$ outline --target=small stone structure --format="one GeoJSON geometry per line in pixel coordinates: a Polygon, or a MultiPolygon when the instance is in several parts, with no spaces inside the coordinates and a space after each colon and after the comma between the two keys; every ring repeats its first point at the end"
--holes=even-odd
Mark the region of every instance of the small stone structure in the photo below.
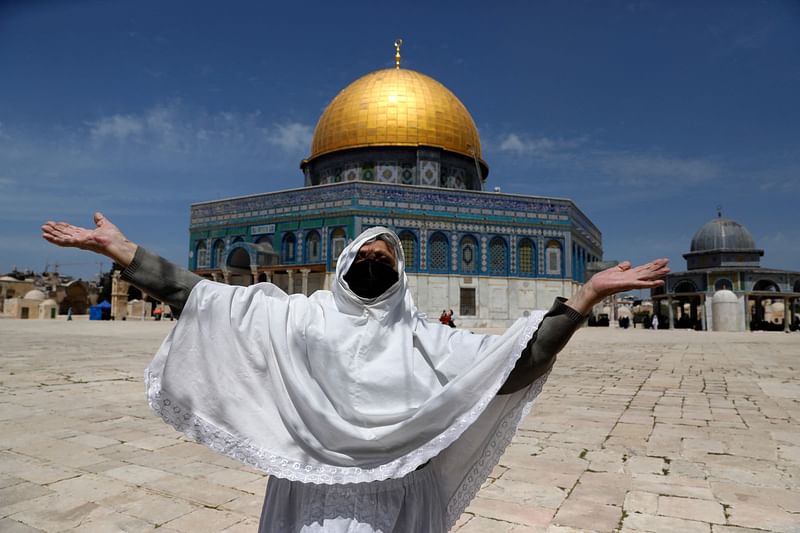
{"type": "Polygon", "coordinates": [[[712,302],[712,327],[713,331],[745,331],[745,326],[742,314],[740,313],[741,303],[740,298],[736,294],[729,290],[719,290],[713,295],[712,302]]]}

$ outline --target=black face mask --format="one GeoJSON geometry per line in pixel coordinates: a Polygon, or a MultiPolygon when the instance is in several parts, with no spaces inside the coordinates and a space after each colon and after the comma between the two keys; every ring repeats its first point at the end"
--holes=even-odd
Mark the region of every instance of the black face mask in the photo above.
{"type": "Polygon", "coordinates": [[[393,268],[385,263],[369,260],[364,260],[352,265],[348,271],[343,277],[352,291],[357,295],[366,299],[372,299],[378,297],[398,281],[399,275],[393,268]]]}

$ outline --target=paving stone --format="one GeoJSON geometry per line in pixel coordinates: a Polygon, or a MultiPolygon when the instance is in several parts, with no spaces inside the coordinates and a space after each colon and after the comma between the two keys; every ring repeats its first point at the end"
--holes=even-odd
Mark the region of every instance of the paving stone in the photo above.
{"type": "Polygon", "coordinates": [[[772,531],[784,533],[797,533],[800,529],[800,519],[797,514],[788,513],[776,506],[769,507],[764,505],[754,505],[742,503],[737,503],[730,506],[728,510],[729,517],[727,522],[731,525],[746,527],[757,529],[766,529],[772,531]]]}
{"type": "Polygon", "coordinates": [[[477,516],[470,520],[463,526],[456,530],[460,533],[492,533],[490,532],[506,533],[510,532],[514,527],[513,523],[477,516]]]}
{"type": "Polygon", "coordinates": [[[206,479],[214,483],[225,486],[236,488],[242,485],[253,482],[267,483],[263,474],[255,474],[241,470],[226,468],[221,468],[206,475],[201,476],[201,479],[206,479]]]}
{"type": "Polygon", "coordinates": [[[640,513],[633,513],[626,516],[623,521],[624,529],[631,529],[644,532],[653,533],[711,533],[711,525],[703,522],[693,521],[673,517],[649,515],[640,513]]]}
{"type": "Polygon", "coordinates": [[[136,465],[127,465],[107,470],[103,474],[104,476],[121,480],[134,485],[144,485],[168,476],[164,471],[136,465]]]}
{"type": "Polygon", "coordinates": [[[625,472],[633,474],[663,474],[663,472],[666,467],[665,461],[659,457],[634,456],[629,458],[625,463],[625,472]]]}
{"type": "Polygon", "coordinates": [[[570,498],[590,501],[603,504],[621,506],[624,500],[631,483],[629,476],[622,474],[618,474],[594,472],[586,472],[581,477],[578,483],[570,494],[570,498]]]}
{"type": "Polygon", "coordinates": [[[86,433],[63,439],[68,442],[72,442],[98,449],[120,444],[119,440],[110,438],[103,436],[86,433]]]}
{"type": "Polygon", "coordinates": [[[97,519],[114,512],[95,503],[72,497],[58,494],[35,499],[36,504],[13,514],[11,518],[32,527],[48,531],[72,529],[78,529],[82,523],[93,518],[97,519]]]}
{"type": "Polygon", "coordinates": [[[95,474],[88,473],[83,475],[64,480],[48,485],[49,488],[63,495],[75,497],[91,502],[96,502],[105,498],[128,491],[130,487],[126,484],[117,480],[95,474]]]}
{"type": "Polygon", "coordinates": [[[705,522],[723,524],[726,522],[725,513],[722,505],[716,502],[712,501],[690,498],[683,498],[671,496],[659,496],[658,503],[658,514],[661,515],[705,522]]]}
{"type": "Polygon", "coordinates": [[[185,501],[146,491],[138,491],[132,488],[130,491],[122,493],[103,499],[98,502],[102,506],[113,509],[117,512],[138,518],[147,522],[153,526],[161,526],[170,521],[189,513],[198,508],[198,506],[185,501]]]}
{"type": "Polygon", "coordinates": [[[207,508],[200,508],[167,523],[167,527],[179,531],[187,533],[194,533],[198,531],[219,531],[232,526],[242,521],[242,518],[234,513],[207,508]]]}
{"type": "Polygon", "coordinates": [[[765,530],[761,529],[756,529],[744,528],[736,526],[730,526],[714,524],[712,527],[712,533],[764,533],[765,530]]]}
{"type": "Polygon", "coordinates": [[[193,479],[175,475],[167,474],[165,476],[148,483],[148,488],[171,496],[208,506],[215,507],[224,504],[242,496],[242,492],[208,482],[200,483],[193,479]]]}
{"type": "Polygon", "coordinates": [[[640,491],[631,491],[626,494],[623,507],[626,513],[630,514],[635,512],[652,515],[658,514],[658,503],[659,495],[655,493],[640,491]]]}
{"type": "Polygon", "coordinates": [[[490,518],[495,520],[504,521],[525,525],[546,526],[550,523],[553,517],[554,513],[553,509],[544,508],[521,504],[517,503],[490,499],[479,496],[475,498],[466,510],[478,517],[490,518]]]}
{"type": "Polygon", "coordinates": [[[607,505],[593,501],[574,498],[570,498],[560,507],[553,520],[554,524],[568,526],[579,529],[592,529],[602,531],[611,531],[618,527],[622,516],[622,507],[607,505]]]}
{"type": "Polygon", "coordinates": [[[800,513],[800,501],[796,490],[781,489],[761,487],[739,483],[732,483],[728,482],[720,483],[712,482],[711,486],[715,499],[721,503],[732,504],[742,503],[752,505],[763,506],[767,509],[776,506],[787,512],[794,513],[800,513]]]}
{"type": "Polygon", "coordinates": [[[258,519],[260,516],[264,501],[264,495],[245,494],[222,505],[219,509],[227,510],[246,516],[258,519]]]}
{"type": "Polygon", "coordinates": [[[2,513],[3,509],[17,503],[54,493],[51,489],[34,483],[23,481],[0,490],[0,513],[2,513]]]}
{"type": "Polygon", "coordinates": [[[38,533],[42,532],[42,530],[31,527],[15,520],[10,518],[4,518],[0,520],[0,531],[7,533],[38,533]]]}
{"type": "Polygon", "coordinates": [[[259,520],[251,518],[245,518],[245,519],[222,530],[220,533],[252,533],[258,530],[259,520]]]}
{"type": "Polygon", "coordinates": [[[562,503],[567,496],[567,490],[545,484],[520,482],[501,478],[485,488],[481,490],[481,495],[486,498],[527,503],[537,506],[555,509],[562,503]]]}

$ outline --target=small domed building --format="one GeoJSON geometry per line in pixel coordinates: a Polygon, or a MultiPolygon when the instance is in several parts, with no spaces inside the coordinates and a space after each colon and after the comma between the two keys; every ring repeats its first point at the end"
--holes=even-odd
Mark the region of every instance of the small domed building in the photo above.
{"type": "Polygon", "coordinates": [[[47,294],[40,289],[32,288],[25,293],[22,297],[14,297],[6,299],[3,312],[4,316],[12,318],[29,319],[55,319],[56,315],[57,305],[54,300],[48,298],[47,294]]]}
{"type": "Polygon", "coordinates": [[[309,294],[318,289],[329,288],[335,275],[336,259],[347,243],[367,228],[380,225],[393,229],[402,241],[411,291],[419,308],[433,317],[453,308],[458,326],[506,325],[533,308],[549,307],[554,296],[572,294],[585,279],[587,263],[602,259],[601,232],[571,200],[484,191],[490,168],[482,158],[479,132],[467,108],[448,88],[427,75],[400,67],[398,44],[395,67],[371,72],[349,84],[326,106],[315,129],[309,157],[299,164],[304,176],[304,188],[199,203],[191,205],[190,269],[207,278],[243,286],[269,280],[287,292],[309,294]]]}
{"type": "Polygon", "coordinates": [[[718,213],[717,217],[702,226],[693,236],[689,252],[683,255],[687,262],[687,271],[668,274],[664,286],[651,291],[654,304],[654,312],[660,316],[662,328],[686,328],[702,330],[731,330],[730,323],[735,321],[737,331],[754,330],[797,330],[798,310],[800,303],[800,272],[764,268],[759,264],[764,251],[758,248],[750,232],[741,224],[718,213]],[[733,294],[738,299],[738,310],[735,317],[730,316],[735,306],[730,305],[733,294]],[[726,316],[718,318],[715,325],[714,309],[725,310],[726,316]]]}

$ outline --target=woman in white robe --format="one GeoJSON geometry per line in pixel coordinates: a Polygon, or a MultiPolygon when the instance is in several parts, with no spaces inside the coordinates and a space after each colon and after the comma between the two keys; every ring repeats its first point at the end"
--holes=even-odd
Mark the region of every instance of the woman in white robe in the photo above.
{"type": "MultiPolygon", "coordinates": [[[[171,425],[201,443],[270,474],[260,531],[447,531],[459,517],[499,459],[544,382],[548,368],[519,370],[545,312],[533,312],[499,336],[476,335],[430,322],[417,311],[408,289],[399,239],[387,228],[371,228],[351,242],[338,259],[336,281],[330,291],[317,291],[312,296],[288,295],[270,283],[238,288],[180,275],[164,292],[188,293],[180,320],[146,371],[147,394],[151,407],[171,425]],[[347,278],[352,267],[374,261],[376,271],[392,274],[363,253],[378,237],[393,260],[394,277],[377,296],[353,289],[363,278],[347,278]]],[[[94,231],[59,222],[43,225],[44,237],[55,244],[97,250],[127,267],[124,276],[131,280],[152,278],[175,266],[164,266],[125,238],[113,224],[98,214],[94,231]]],[[[622,290],[657,286],[667,271],[665,259],[632,269],[627,263],[598,275],[564,305],[578,320],[606,295],[622,290]]]]}

